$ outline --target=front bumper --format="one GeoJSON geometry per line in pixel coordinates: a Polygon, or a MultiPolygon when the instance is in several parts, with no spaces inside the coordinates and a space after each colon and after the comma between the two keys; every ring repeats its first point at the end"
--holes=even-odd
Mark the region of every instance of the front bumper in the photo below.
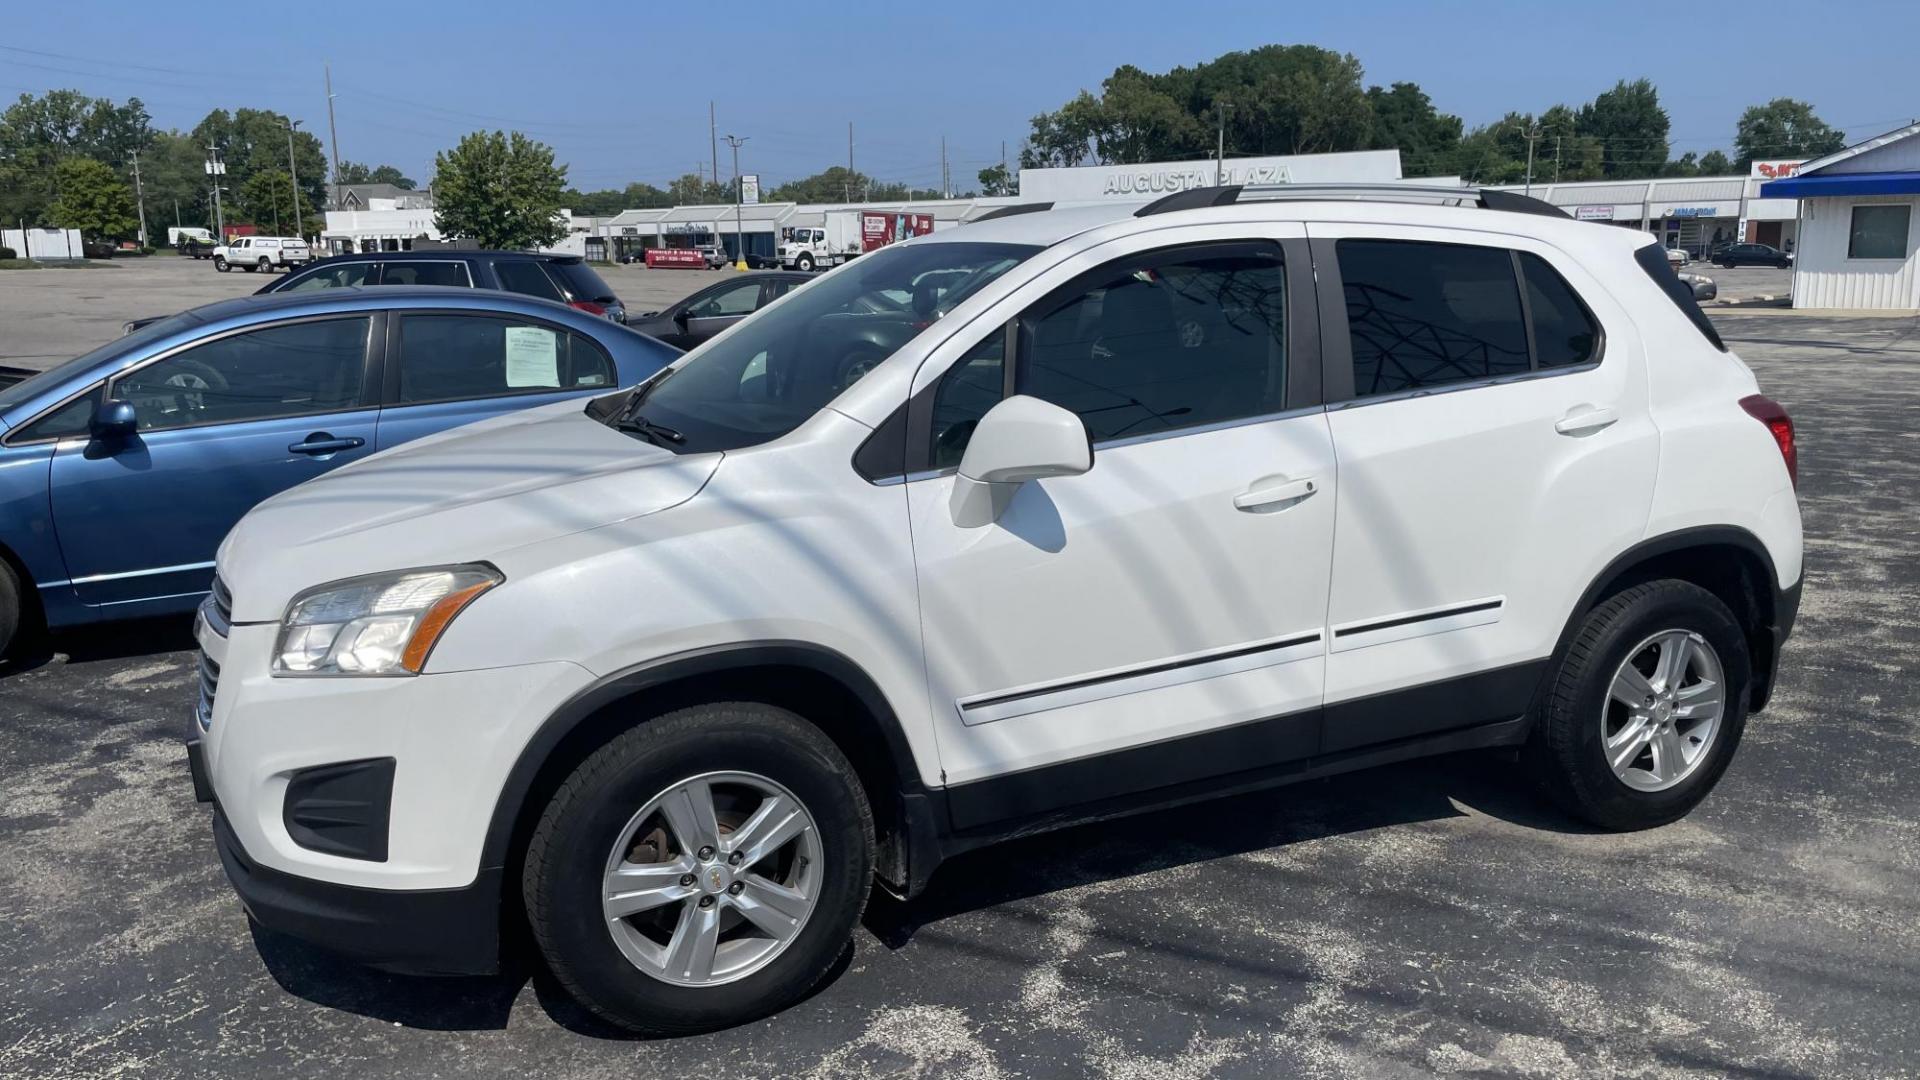
{"type": "Polygon", "coordinates": [[[386,970],[429,975],[476,975],[497,972],[500,959],[500,914],[502,871],[484,869],[470,886],[433,890],[384,890],[334,884],[272,870],[251,860],[216,803],[212,823],[215,842],[224,871],[250,916],[260,925],[386,970]]]}

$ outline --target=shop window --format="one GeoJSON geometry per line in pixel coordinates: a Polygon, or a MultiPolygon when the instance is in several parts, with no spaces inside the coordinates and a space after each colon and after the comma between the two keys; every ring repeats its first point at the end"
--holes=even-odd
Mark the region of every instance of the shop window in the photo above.
{"type": "Polygon", "coordinates": [[[1912,205],[1861,205],[1853,207],[1849,237],[1848,259],[1903,259],[1907,257],[1912,205]]]}

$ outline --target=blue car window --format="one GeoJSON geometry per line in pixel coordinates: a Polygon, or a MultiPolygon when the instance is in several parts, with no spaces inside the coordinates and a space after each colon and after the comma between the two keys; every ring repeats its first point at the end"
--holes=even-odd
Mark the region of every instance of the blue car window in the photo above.
{"type": "Polygon", "coordinates": [[[338,411],[358,406],[361,401],[370,316],[360,316],[271,326],[221,338],[187,349],[119,378],[110,395],[134,404],[139,431],[151,431],[338,411]]]}
{"type": "Polygon", "coordinates": [[[402,315],[399,404],[482,398],[536,392],[612,386],[616,380],[612,360],[598,345],[574,333],[533,322],[498,316],[436,314],[402,315]]]}

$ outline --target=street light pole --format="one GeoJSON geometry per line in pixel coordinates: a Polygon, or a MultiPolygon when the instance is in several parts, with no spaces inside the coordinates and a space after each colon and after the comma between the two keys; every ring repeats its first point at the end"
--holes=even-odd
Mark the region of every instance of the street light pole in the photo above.
{"type": "Polygon", "coordinates": [[[728,134],[725,138],[732,152],[734,177],[736,192],[736,256],[741,269],[745,266],[743,224],[742,221],[744,192],[739,165],[738,157],[740,146],[749,139],[728,134]]]}
{"type": "Polygon", "coordinates": [[[220,146],[209,145],[210,158],[206,169],[212,181],[216,222],[215,239],[217,244],[225,243],[223,212],[221,200],[221,181],[225,171],[223,163],[219,161],[220,146]]]}
{"type": "Polygon", "coordinates": [[[288,138],[289,166],[291,182],[295,234],[304,240],[303,227],[304,223],[300,208],[300,200],[294,151],[294,130],[302,121],[288,119],[288,138]]]}

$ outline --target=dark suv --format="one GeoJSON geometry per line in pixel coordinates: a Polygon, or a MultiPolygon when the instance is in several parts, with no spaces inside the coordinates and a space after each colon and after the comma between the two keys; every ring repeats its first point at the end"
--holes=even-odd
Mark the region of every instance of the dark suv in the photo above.
{"type": "Polygon", "coordinates": [[[1784,269],[1792,266],[1792,255],[1770,245],[1755,243],[1736,243],[1727,245],[1713,252],[1711,260],[1714,264],[1726,268],[1750,265],[1770,266],[1784,269]]]}
{"type": "Polygon", "coordinates": [[[435,249],[414,251],[349,253],[320,260],[304,271],[287,276],[260,289],[261,294],[341,286],[376,285],[434,285],[499,289],[552,300],[623,323],[627,320],[625,306],[598,273],[579,256],[527,252],[435,249]]]}

